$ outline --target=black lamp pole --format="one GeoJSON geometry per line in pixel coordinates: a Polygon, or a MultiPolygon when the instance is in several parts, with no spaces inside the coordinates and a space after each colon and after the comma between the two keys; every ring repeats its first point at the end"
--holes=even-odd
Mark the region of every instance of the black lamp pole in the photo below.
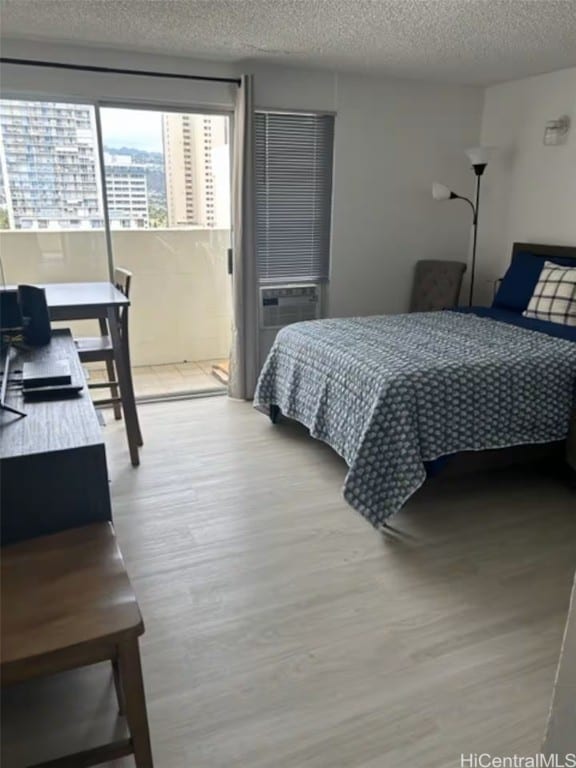
{"type": "Polygon", "coordinates": [[[472,165],[476,178],[475,204],[467,197],[450,192],[450,199],[461,199],[465,201],[471,206],[473,214],[473,239],[470,282],[469,301],[469,306],[473,306],[476,261],[477,241],[478,220],[481,178],[487,165],[485,162],[472,165]]]}
{"type": "Polygon", "coordinates": [[[474,209],[473,228],[473,244],[472,251],[471,274],[470,284],[469,305],[473,305],[474,284],[475,276],[478,222],[479,210],[480,191],[481,177],[486,167],[486,163],[474,164],[472,167],[476,176],[476,192],[474,209]]]}
{"type": "Polygon", "coordinates": [[[465,201],[470,205],[473,215],[473,237],[470,282],[469,295],[469,305],[473,306],[476,263],[479,209],[481,178],[487,166],[491,147],[476,147],[465,150],[476,178],[475,202],[464,196],[457,194],[444,185],[434,181],[432,188],[432,195],[435,200],[442,201],[453,199],[460,199],[465,201]]]}

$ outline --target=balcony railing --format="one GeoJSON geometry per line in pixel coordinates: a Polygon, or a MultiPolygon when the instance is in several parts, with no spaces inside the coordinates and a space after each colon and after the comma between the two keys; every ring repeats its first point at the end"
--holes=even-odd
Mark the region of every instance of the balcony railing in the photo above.
{"type": "MultiPolygon", "coordinates": [[[[231,299],[230,280],[226,270],[226,256],[230,235],[229,230],[213,229],[150,229],[146,230],[115,230],[112,234],[115,264],[133,272],[130,317],[130,336],[133,366],[152,366],[226,358],[229,354],[231,331],[231,299]]],[[[104,231],[100,230],[64,231],[18,231],[0,230],[0,253],[8,283],[35,283],[104,281],[109,279],[104,231]]],[[[83,322],[70,324],[77,335],[96,335],[96,323],[83,322]]]]}

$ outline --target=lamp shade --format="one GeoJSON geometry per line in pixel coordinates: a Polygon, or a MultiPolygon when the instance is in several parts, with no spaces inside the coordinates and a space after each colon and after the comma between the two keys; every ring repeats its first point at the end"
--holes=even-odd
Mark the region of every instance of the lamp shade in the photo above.
{"type": "Polygon", "coordinates": [[[446,186],[438,182],[434,182],[432,186],[432,195],[434,199],[438,201],[443,201],[451,199],[452,193],[450,189],[446,186]]]}
{"type": "Polygon", "coordinates": [[[472,166],[481,165],[487,165],[490,155],[491,147],[481,146],[473,147],[466,150],[466,154],[468,157],[472,166]]]}

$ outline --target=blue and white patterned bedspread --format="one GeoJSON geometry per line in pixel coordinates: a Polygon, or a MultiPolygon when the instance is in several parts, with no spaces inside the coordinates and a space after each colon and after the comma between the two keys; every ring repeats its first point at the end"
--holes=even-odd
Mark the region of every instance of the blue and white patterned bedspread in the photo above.
{"type": "Polygon", "coordinates": [[[576,383],[576,343],[479,317],[448,312],[428,313],[314,321],[294,324],[281,330],[262,370],[255,395],[255,406],[278,405],[283,413],[307,426],[312,436],[326,442],[344,458],[349,467],[344,488],[345,499],[376,526],[398,511],[425,480],[425,461],[466,450],[480,450],[563,439],[567,436],[576,383]]]}

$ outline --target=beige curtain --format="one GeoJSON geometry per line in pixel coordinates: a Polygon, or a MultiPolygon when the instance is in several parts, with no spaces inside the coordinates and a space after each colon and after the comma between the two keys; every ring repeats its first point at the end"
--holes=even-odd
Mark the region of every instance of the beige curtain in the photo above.
{"type": "Polygon", "coordinates": [[[243,75],[237,96],[234,129],[233,204],[233,265],[232,282],[233,304],[233,326],[230,365],[229,394],[232,398],[249,399],[253,397],[257,375],[257,282],[255,252],[255,172],[253,102],[253,75],[243,75]]]}

